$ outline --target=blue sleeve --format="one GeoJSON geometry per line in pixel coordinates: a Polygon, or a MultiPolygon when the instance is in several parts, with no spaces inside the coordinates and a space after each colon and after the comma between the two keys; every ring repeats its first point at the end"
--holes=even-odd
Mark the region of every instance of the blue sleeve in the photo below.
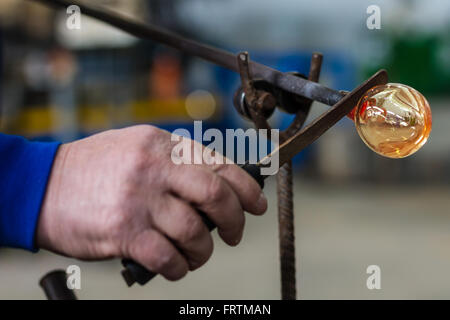
{"type": "Polygon", "coordinates": [[[35,244],[35,231],[50,172],[59,143],[53,143],[31,142],[20,137],[7,135],[0,133],[0,246],[26,249],[32,251],[37,251],[35,244]]]}

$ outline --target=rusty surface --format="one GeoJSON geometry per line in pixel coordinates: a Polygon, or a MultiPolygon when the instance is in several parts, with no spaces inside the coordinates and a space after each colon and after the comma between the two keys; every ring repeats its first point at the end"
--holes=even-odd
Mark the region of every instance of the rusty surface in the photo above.
{"type": "Polygon", "coordinates": [[[250,71],[250,64],[248,52],[242,52],[237,55],[237,60],[242,86],[245,96],[245,103],[248,107],[249,114],[252,122],[254,122],[256,128],[261,129],[266,129],[269,141],[271,138],[271,128],[267,120],[267,114],[271,114],[276,105],[276,99],[269,93],[254,89],[253,80],[250,71]]]}
{"type": "MultiPolygon", "coordinates": [[[[292,161],[289,161],[281,167],[277,177],[278,210],[279,232],[280,272],[281,270],[281,294],[283,300],[294,300],[297,298],[296,277],[295,235],[294,224],[293,187],[292,161]]],[[[311,107],[312,101],[308,101],[297,107],[298,111],[295,118],[289,127],[284,131],[280,135],[283,142],[298,132],[303,125],[307,117],[311,107]]],[[[322,55],[319,53],[313,53],[308,80],[318,82],[322,63],[322,55]]]]}
{"type": "Polygon", "coordinates": [[[281,276],[281,294],[282,300],[295,300],[297,296],[296,291],[296,267],[294,226],[293,203],[293,193],[292,162],[288,162],[281,167],[278,173],[277,178],[278,213],[279,245],[280,268],[281,276]]]}
{"type": "Polygon", "coordinates": [[[238,69],[240,76],[242,87],[244,91],[245,95],[245,101],[249,106],[253,106],[257,99],[257,94],[256,90],[253,86],[252,81],[252,77],[250,73],[249,62],[249,56],[248,52],[242,52],[237,55],[238,69]]]}

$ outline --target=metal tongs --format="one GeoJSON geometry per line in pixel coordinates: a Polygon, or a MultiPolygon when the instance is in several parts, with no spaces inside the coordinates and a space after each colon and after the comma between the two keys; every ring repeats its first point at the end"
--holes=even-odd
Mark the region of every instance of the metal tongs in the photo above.
{"type": "MultiPolygon", "coordinates": [[[[279,165],[280,167],[291,159],[301,151],[316,140],[341,119],[347,115],[357,104],[361,97],[370,89],[375,86],[388,83],[388,77],[385,70],[380,70],[357,88],[344,96],[341,100],[303,129],[282,144],[271,153],[262,159],[256,164],[245,164],[242,168],[256,180],[263,189],[266,176],[261,174],[261,169],[275,156],[279,157],[279,165]]],[[[136,282],[143,285],[152,279],[156,274],[147,270],[142,266],[133,261],[125,258],[122,263],[125,268],[122,272],[123,277],[129,286],[133,285],[136,282]]],[[[199,212],[210,231],[214,230],[215,226],[204,213],[199,212]]]]}

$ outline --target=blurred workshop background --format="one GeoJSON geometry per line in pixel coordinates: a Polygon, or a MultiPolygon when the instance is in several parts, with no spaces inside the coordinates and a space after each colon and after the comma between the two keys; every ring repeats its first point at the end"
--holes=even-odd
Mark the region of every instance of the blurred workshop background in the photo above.
{"type": "MultiPolygon", "coordinates": [[[[350,90],[380,68],[387,69],[391,81],[407,84],[421,91],[429,100],[433,114],[433,129],[429,142],[416,154],[400,161],[382,158],[365,147],[350,120],[344,119],[298,157],[295,162],[295,206],[298,282],[299,297],[305,299],[345,299],[450,298],[450,126],[445,122],[450,120],[450,1],[438,0],[409,1],[365,0],[276,0],[90,0],[110,8],[170,29],[188,37],[232,51],[249,50],[252,59],[280,70],[307,73],[312,52],[323,52],[324,60],[320,82],[335,89],[350,90]],[[370,265],[380,265],[382,290],[368,290],[366,268],[370,265]],[[374,4],[381,8],[381,30],[370,30],[366,27],[367,7],[374,4]]],[[[232,104],[232,96],[240,81],[236,74],[193,57],[184,55],[152,42],[139,40],[82,15],[81,30],[66,28],[67,13],[24,0],[0,0],[0,50],[1,132],[26,136],[31,139],[68,142],[104,130],[147,122],[169,130],[182,127],[192,129],[194,119],[204,120],[204,127],[225,128],[249,127],[249,123],[239,117],[232,104]]],[[[271,208],[264,218],[248,218],[243,244],[231,250],[217,240],[215,254],[205,267],[177,283],[156,279],[150,285],[128,289],[121,279],[119,261],[85,263],[42,252],[35,254],[14,250],[0,249],[0,299],[44,299],[37,280],[47,271],[77,263],[82,269],[82,289],[76,293],[80,298],[147,299],[278,299],[280,295],[275,180],[271,178],[266,190],[271,208]]],[[[274,127],[285,127],[292,117],[278,112],[271,121],[274,127]]],[[[326,106],[314,103],[311,119],[326,110],[326,106]]]]}

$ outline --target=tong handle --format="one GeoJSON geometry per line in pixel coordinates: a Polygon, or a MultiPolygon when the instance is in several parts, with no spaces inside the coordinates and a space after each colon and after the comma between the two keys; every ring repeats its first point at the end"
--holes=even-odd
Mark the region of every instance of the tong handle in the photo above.
{"type": "MultiPolygon", "coordinates": [[[[130,259],[123,259],[122,264],[124,268],[121,273],[124,279],[128,286],[132,286],[136,282],[141,285],[145,284],[155,277],[157,274],[153,272],[148,270],[143,266],[136,262],[130,259]]],[[[263,188],[265,176],[261,175],[260,167],[256,165],[248,163],[241,167],[244,170],[257,181],[259,185],[263,188]]],[[[209,230],[212,231],[216,228],[216,225],[209,219],[205,213],[198,211],[203,221],[209,230]]]]}

